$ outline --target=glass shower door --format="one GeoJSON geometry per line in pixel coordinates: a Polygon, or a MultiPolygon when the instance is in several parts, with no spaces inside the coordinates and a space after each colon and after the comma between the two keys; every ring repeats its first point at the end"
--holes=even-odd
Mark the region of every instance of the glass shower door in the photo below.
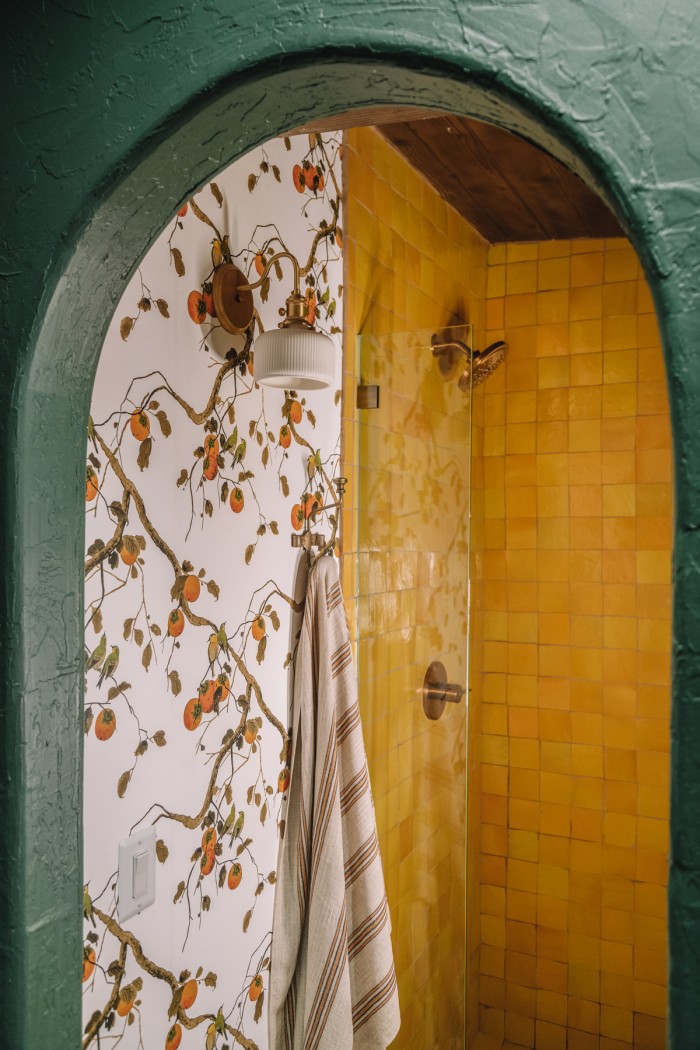
{"type": "Polygon", "coordinates": [[[358,506],[357,511],[357,653],[360,699],[391,917],[403,1022],[393,1050],[463,1050],[467,993],[466,872],[467,702],[469,615],[469,540],[471,429],[470,326],[402,334],[361,336],[359,348],[360,403],[371,404],[378,398],[378,406],[357,409],[358,506]],[[423,687],[428,667],[441,664],[452,689],[448,703],[427,706],[431,719],[424,710],[423,687]]]}

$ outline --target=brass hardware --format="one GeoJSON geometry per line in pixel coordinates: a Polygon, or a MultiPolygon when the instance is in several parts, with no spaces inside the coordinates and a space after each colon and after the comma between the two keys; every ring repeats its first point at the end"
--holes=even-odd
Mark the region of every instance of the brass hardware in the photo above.
{"type": "Polygon", "coordinates": [[[441,341],[437,333],[432,336],[431,342],[433,356],[437,358],[440,371],[445,378],[451,378],[457,368],[460,353],[466,358],[466,363],[458,379],[458,386],[464,392],[468,392],[470,386],[478,386],[494,372],[506,357],[507,345],[502,339],[492,343],[484,351],[474,351],[465,343],[459,340],[441,341]]]}
{"type": "Polygon", "coordinates": [[[446,378],[451,378],[456,369],[460,355],[464,355],[469,363],[472,357],[472,350],[462,341],[452,341],[441,342],[437,334],[434,334],[431,339],[432,353],[438,360],[438,364],[441,374],[446,378]]]}
{"type": "Polygon", "coordinates": [[[465,694],[465,689],[455,683],[449,683],[444,665],[439,661],[433,661],[429,666],[425,675],[422,690],[423,709],[427,718],[431,720],[438,720],[444,712],[445,703],[459,703],[465,694]]]}
{"type": "Polygon", "coordinates": [[[292,534],[291,539],[291,545],[295,548],[302,548],[310,553],[312,547],[316,546],[321,547],[325,546],[326,542],[324,534],[320,533],[313,533],[309,531],[302,534],[292,534]]]}
{"type": "Polygon", "coordinates": [[[380,389],[378,385],[357,385],[357,409],[375,409],[379,407],[379,395],[380,389]]]}
{"type": "Polygon", "coordinates": [[[251,322],[254,310],[254,304],[252,292],[246,284],[247,279],[240,269],[230,263],[224,263],[215,269],[212,281],[212,295],[217,319],[225,330],[232,334],[241,334],[247,329],[251,322]]]}
{"type": "Polygon", "coordinates": [[[233,334],[240,334],[248,328],[254,316],[254,303],[252,292],[264,283],[272,266],[282,258],[291,259],[293,266],[293,291],[285,302],[286,309],[279,312],[284,316],[278,327],[300,326],[315,332],[315,328],[306,319],[308,304],[304,295],[300,289],[300,267],[296,258],[290,252],[282,251],[272,256],[268,261],[260,278],[255,283],[249,283],[243,272],[231,263],[224,263],[215,269],[212,281],[212,294],[217,317],[223,328],[233,334]]]}
{"type": "MultiPolygon", "coordinates": [[[[329,546],[323,533],[311,531],[307,526],[304,532],[291,534],[291,547],[296,548],[303,548],[306,552],[309,565],[312,559],[312,548],[317,547],[319,550],[319,554],[330,553],[330,548],[326,550],[329,546]]],[[[346,487],[348,483],[348,477],[340,476],[332,480],[337,496],[337,502],[330,504],[324,504],[322,510],[327,511],[342,507],[346,487]]]]}
{"type": "Polygon", "coordinates": [[[307,321],[308,304],[305,296],[300,290],[300,279],[301,275],[299,263],[294,255],[286,251],[281,251],[270,257],[260,277],[256,282],[242,286],[242,291],[251,291],[261,286],[266,279],[272,266],[282,258],[287,258],[291,260],[293,265],[293,291],[285,302],[286,310],[279,310],[283,319],[277,327],[284,328],[292,326],[299,326],[315,332],[314,326],[307,321]]]}
{"type": "Polygon", "coordinates": [[[322,509],[326,511],[342,508],[346,487],[348,483],[348,477],[340,476],[332,481],[337,493],[337,499],[335,503],[325,504],[322,509]]]}

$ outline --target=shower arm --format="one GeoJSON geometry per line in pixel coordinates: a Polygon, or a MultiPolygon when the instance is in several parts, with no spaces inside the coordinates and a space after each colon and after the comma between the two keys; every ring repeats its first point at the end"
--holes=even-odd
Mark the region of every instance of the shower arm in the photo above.
{"type": "Polygon", "coordinates": [[[444,353],[451,349],[456,349],[464,354],[469,358],[475,355],[471,348],[461,341],[451,341],[443,343],[432,343],[432,353],[434,357],[439,357],[444,353]]]}

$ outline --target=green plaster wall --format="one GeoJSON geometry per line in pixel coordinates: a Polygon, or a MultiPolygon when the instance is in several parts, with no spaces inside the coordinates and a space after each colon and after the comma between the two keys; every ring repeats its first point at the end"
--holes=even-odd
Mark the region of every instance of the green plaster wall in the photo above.
{"type": "Polygon", "coordinates": [[[74,1050],[80,1043],[81,768],[80,709],[85,425],[93,376],[106,325],[126,278],[181,199],[252,145],[317,116],[360,105],[396,103],[433,106],[490,119],[543,145],[605,191],[640,253],[656,298],[667,350],[677,469],[671,909],[671,1046],[700,1046],[700,527],[700,367],[696,365],[700,310],[700,12],[696,0],[479,0],[324,0],[320,3],[256,0],[245,5],[226,0],[119,0],[109,5],[90,0],[43,3],[31,0],[4,13],[0,94],[3,100],[3,221],[0,230],[0,387],[6,403],[0,419],[0,809],[3,817],[0,967],[3,983],[3,1041],[9,1048],[74,1050]]]}

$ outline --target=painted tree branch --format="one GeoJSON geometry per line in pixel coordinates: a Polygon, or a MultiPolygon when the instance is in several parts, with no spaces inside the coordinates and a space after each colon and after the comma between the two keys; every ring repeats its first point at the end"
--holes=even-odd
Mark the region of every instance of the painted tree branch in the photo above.
{"type": "Polygon", "coordinates": [[[93,914],[100,919],[110,933],[118,940],[120,944],[130,948],[136,962],[146,973],[155,978],[166,982],[174,993],[179,987],[179,982],[174,974],[165,968],[151,961],[144,953],[140,943],[134,934],[122,928],[115,919],[93,904],[93,914]]]}
{"type": "Polygon", "coordinates": [[[164,541],[151,522],[147,514],[144,502],[134,483],[126,476],[119,462],[105,442],[99,432],[95,431],[95,437],[108,460],[115,474],[125,490],[129,493],[135,504],[139,517],[144,528],[156,546],[167,558],[177,576],[182,575],[182,569],[176,556],[168,544],[164,541]]]}
{"type": "MultiPolygon", "coordinates": [[[[109,932],[118,940],[120,944],[131,949],[135,962],[149,975],[168,984],[174,996],[180,987],[180,982],[173,973],[166,968],[155,963],[144,954],[140,943],[134,935],[121,927],[117,921],[97,907],[93,906],[93,914],[102,921],[109,932]]],[[[203,1014],[191,1019],[178,1004],[177,1009],[177,1020],[186,1028],[191,1030],[208,1021],[213,1023],[216,1019],[214,1014],[203,1014]]],[[[246,1050],[259,1050],[258,1045],[245,1036],[238,1030],[227,1024],[226,1028],[239,1045],[246,1050]]]]}
{"type": "MultiPolygon", "coordinates": [[[[120,967],[120,971],[112,986],[111,994],[106,1004],[101,1013],[91,1020],[86,1030],[86,1037],[83,1042],[83,1050],[88,1047],[95,1037],[112,1009],[116,1006],[122,982],[124,976],[127,952],[127,945],[121,944],[118,962],[120,967]]],[[[97,910],[93,906],[93,911],[97,910]]]]}
{"type": "MultiPolygon", "coordinates": [[[[242,658],[232,647],[228,646],[227,652],[232,658],[245,681],[255,694],[258,705],[269,722],[277,729],[286,745],[288,735],[282,724],[271,711],[264,700],[260,686],[255,677],[251,674],[242,658]]],[[[184,613],[189,622],[195,626],[209,626],[214,634],[219,630],[212,621],[193,612],[184,598],[181,597],[180,602],[184,613]]]]}
{"type": "MultiPolygon", "coordinates": [[[[331,531],[330,538],[315,556],[315,560],[323,556],[333,549],[337,536],[340,518],[340,507],[337,507],[335,516],[331,521],[331,531]]],[[[313,446],[303,437],[298,432],[294,423],[289,418],[288,425],[296,443],[306,448],[313,454],[316,454],[313,446]]],[[[338,503],[338,497],[332,479],[329,478],[322,463],[320,469],[322,476],[327,487],[333,503],[338,503]]]]}
{"type": "Polygon", "coordinates": [[[217,789],[218,774],[224,760],[231,751],[238,736],[243,732],[248,717],[250,704],[246,701],[240,722],[225,745],[223,745],[216,757],[203,802],[198,813],[192,816],[176,813],[166,810],[155,819],[154,824],[162,817],[181,824],[189,829],[193,829],[200,825],[212,802],[217,789]]]}
{"type": "Polygon", "coordinates": [[[130,498],[130,494],[126,489],[122,495],[121,508],[121,514],[114,533],[111,539],[89,557],[85,563],[85,576],[89,575],[89,573],[108,557],[117,547],[122,538],[128,519],[128,510],[130,498]]]}
{"type": "MultiPolygon", "coordinates": [[[[158,549],[167,557],[176,576],[182,575],[182,568],[176,555],[156,530],[148,517],[143,500],[134,484],[124,472],[119,462],[97,431],[95,435],[98,442],[124,489],[131,495],[144,528],[158,549]]],[[[287,740],[287,733],[283,726],[265,703],[260,687],[254,676],[250,673],[241,657],[232,648],[228,649],[244,679],[253,690],[261,710],[270,723],[278,730],[285,744],[287,740]]],[[[218,630],[217,626],[210,620],[193,612],[185,599],[181,596],[180,601],[183,612],[190,623],[196,626],[207,626],[215,634],[218,630]]]]}
{"type": "Polygon", "coordinates": [[[283,751],[286,752],[286,748],[288,741],[288,735],[285,729],[281,723],[271,711],[263,699],[262,692],[259,685],[254,677],[250,673],[238,653],[229,647],[229,652],[243,677],[255,693],[258,705],[265,716],[272,725],[277,729],[281,736],[283,741],[283,751]]]}
{"type": "Polygon", "coordinates": [[[337,225],[337,216],[338,212],[337,205],[333,208],[334,218],[330,224],[317,231],[313,239],[306,265],[300,269],[301,276],[304,276],[310,272],[314,264],[316,251],[320,242],[335,232],[337,225]]]}
{"type": "MultiPolygon", "coordinates": [[[[147,973],[158,981],[165,981],[174,995],[181,985],[174,974],[164,966],[159,966],[148,958],[138,940],[103,910],[93,905],[92,911],[124,948],[130,947],[135,962],[147,973]]],[[[189,1017],[178,1003],[177,1008],[177,1021],[187,1029],[197,1028],[206,1022],[213,1022],[217,1019],[213,1013],[202,1013],[195,1017],[189,1017]]],[[[237,1029],[227,1024],[227,1031],[231,1033],[237,1044],[245,1050],[258,1050],[258,1045],[237,1029]]]]}
{"type": "Polygon", "coordinates": [[[248,340],[245,349],[233,358],[225,362],[218,371],[207,403],[204,408],[198,412],[175,391],[166,380],[162,386],[157,387],[150,393],[149,398],[161,391],[167,392],[180,406],[192,422],[197,425],[203,424],[213,412],[219,393],[224,378],[239,365],[247,353],[249,346],[248,340]]]}

